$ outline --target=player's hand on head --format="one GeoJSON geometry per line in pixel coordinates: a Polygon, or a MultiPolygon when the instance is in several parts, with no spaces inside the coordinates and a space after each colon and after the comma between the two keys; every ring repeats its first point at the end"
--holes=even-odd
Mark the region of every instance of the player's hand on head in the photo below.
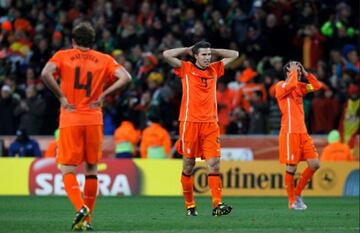
{"type": "Polygon", "coordinates": [[[67,111],[71,112],[75,110],[75,106],[74,105],[69,103],[66,97],[61,97],[60,100],[61,106],[67,111]]]}
{"type": "Polygon", "coordinates": [[[298,63],[299,67],[302,74],[306,77],[307,77],[308,73],[304,67],[299,61],[298,63]]]}
{"type": "Polygon", "coordinates": [[[300,67],[299,66],[298,62],[294,61],[291,61],[289,64],[288,70],[289,72],[294,71],[298,71],[300,67]]]}

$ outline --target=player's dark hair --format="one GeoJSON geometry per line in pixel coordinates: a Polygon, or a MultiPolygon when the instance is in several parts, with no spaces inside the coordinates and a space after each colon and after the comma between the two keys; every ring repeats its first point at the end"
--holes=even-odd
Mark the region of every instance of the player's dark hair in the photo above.
{"type": "Polygon", "coordinates": [[[192,51],[194,55],[197,54],[198,54],[200,48],[211,48],[211,44],[209,42],[203,41],[199,41],[201,42],[198,42],[193,46],[192,51]]]}
{"type": "Polygon", "coordinates": [[[82,22],[73,28],[72,33],[72,37],[76,43],[77,45],[89,48],[91,48],[95,40],[95,31],[91,24],[87,22],[82,22]]]}

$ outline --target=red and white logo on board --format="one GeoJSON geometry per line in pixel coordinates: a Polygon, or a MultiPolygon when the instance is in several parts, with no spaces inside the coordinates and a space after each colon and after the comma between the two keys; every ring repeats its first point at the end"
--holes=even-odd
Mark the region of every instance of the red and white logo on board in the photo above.
{"type": "MultiPolygon", "coordinates": [[[[103,159],[98,165],[98,174],[99,190],[98,188],[99,195],[108,196],[117,196],[122,195],[127,196],[139,194],[141,185],[140,174],[134,162],[130,159],[103,159]]],[[[46,158],[34,160],[30,167],[29,176],[29,190],[31,195],[65,195],[62,174],[58,168],[54,158],[46,158]]],[[[77,173],[77,178],[81,188],[84,185],[85,179],[83,166],[79,166],[77,173]]]]}

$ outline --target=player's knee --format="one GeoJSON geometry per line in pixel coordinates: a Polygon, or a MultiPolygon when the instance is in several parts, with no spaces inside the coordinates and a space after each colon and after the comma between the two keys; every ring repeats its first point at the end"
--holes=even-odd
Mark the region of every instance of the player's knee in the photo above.
{"type": "Polygon", "coordinates": [[[219,172],[220,170],[220,166],[218,165],[214,165],[216,166],[209,166],[209,172],[219,172]]]}
{"type": "Polygon", "coordinates": [[[192,175],[193,171],[193,168],[191,167],[183,167],[183,171],[182,172],[187,175],[192,175]]]}
{"type": "Polygon", "coordinates": [[[188,174],[186,175],[191,175],[193,171],[193,169],[195,165],[195,161],[189,160],[184,160],[183,165],[183,173],[188,174]]]}
{"type": "Polygon", "coordinates": [[[297,169],[297,166],[290,165],[286,165],[286,171],[290,173],[295,173],[297,169]]]}
{"type": "Polygon", "coordinates": [[[98,170],[97,169],[97,165],[93,164],[86,164],[85,166],[86,174],[89,175],[96,175],[98,170]]]}
{"type": "Polygon", "coordinates": [[[317,160],[317,162],[314,162],[309,165],[310,168],[315,171],[319,169],[320,168],[320,164],[317,160]]]}
{"type": "Polygon", "coordinates": [[[60,165],[60,171],[61,171],[63,175],[65,175],[69,173],[74,173],[75,175],[76,171],[76,166],[70,166],[64,165],[60,165]]]}
{"type": "Polygon", "coordinates": [[[220,170],[220,160],[214,160],[210,162],[208,162],[209,173],[210,172],[219,172],[220,170]]]}

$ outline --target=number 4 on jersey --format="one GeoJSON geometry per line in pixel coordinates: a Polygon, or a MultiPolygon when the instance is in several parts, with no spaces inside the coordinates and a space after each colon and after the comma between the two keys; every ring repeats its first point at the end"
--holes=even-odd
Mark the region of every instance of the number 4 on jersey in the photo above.
{"type": "Polygon", "coordinates": [[[87,80],[85,84],[81,84],[80,81],[80,67],[76,67],[75,70],[75,77],[74,88],[77,89],[82,89],[86,90],[86,96],[89,97],[91,93],[92,74],[91,72],[87,72],[87,80]]]}

